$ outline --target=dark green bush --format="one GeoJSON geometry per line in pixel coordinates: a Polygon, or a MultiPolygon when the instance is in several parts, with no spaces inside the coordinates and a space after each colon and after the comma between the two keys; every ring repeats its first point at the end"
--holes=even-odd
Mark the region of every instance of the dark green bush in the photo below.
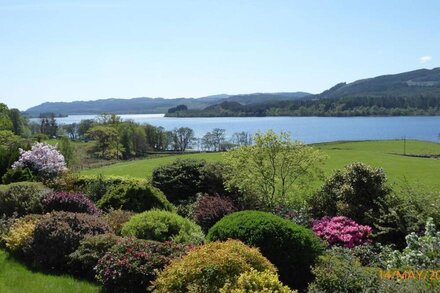
{"type": "Polygon", "coordinates": [[[171,212],[158,210],[153,210],[151,211],[147,211],[137,215],[132,216],[128,222],[122,227],[122,235],[127,236],[133,236],[140,239],[162,241],[172,241],[178,243],[195,243],[195,244],[203,242],[204,234],[199,226],[189,220],[171,212]]]}
{"type": "Polygon", "coordinates": [[[207,241],[225,240],[230,238],[234,239],[238,239],[251,246],[255,246],[259,248],[264,256],[268,258],[279,270],[280,278],[282,282],[294,288],[300,289],[305,287],[307,283],[311,278],[310,268],[314,263],[323,250],[323,245],[319,239],[315,236],[311,230],[269,213],[254,211],[241,211],[226,216],[214,225],[209,231],[207,237],[207,241]]]}
{"type": "Polygon", "coordinates": [[[174,206],[168,201],[162,192],[156,188],[152,187],[147,180],[119,177],[87,176],[81,176],[75,179],[74,188],[77,191],[84,192],[87,196],[97,203],[98,207],[107,211],[119,209],[140,212],[154,208],[166,210],[174,210],[174,206]]]}
{"type": "Polygon", "coordinates": [[[316,218],[320,218],[324,216],[346,216],[361,224],[373,226],[373,219],[377,216],[379,209],[379,202],[385,198],[392,190],[386,184],[386,177],[384,171],[379,168],[374,168],[362,163],[353,163],[348,165],[342,170],[338,170],[329,178],[325,182],[321,189],[310,199],[311,213],[316,218]]]}
{"type": "Polygon", "coordinates": [[[12,169],[12,168],[7,170],[5,174],[1,177],[3,184],[8,184],[16,182],[33,181],[34,177],[32,173],[29,169],[30,168],[25,168],[17,167],[19,168],[12,169]]]}
{"type": "Polygon", "coordinates": [[[103,220],[93,215],[82,213],[60,212],[54,212],[49,214],[44,215],[37,224],[34,233],[33,240],[31,244],[31,252],[33,260],[37,266],[50,270],[58,270],[67,267],[68,255],[75,251],[79,246],[81,240],[88,236],[109,233],[111,230],[103,220]]]}
{"type": "Polygon", "coordinates": [[[43,209],[41,202],[42,198],[51,191],[40,183],[22,182],[17,183],[13,183],[5,186],[0,190],[0,215],[5,214],[6,216],[10,216],[15,213],[19,216],[22,216],[28,214],[35,214],[42,213],[43,209]]]}
{"type": "Polygon", "coordinates": [[[173,210],[174,208],[172,204],[167,200],[161,191],[151,186],[144,180],[137,180],[128,179],[124,180],[116,180],[108,184],[104,195],[98,200],[97,205],[100,208],[105,210],[118,209],[128,210],[136,212],[140,212],[156,208],[166,210],[173,210]]]}
{"type": "Polygon", "coordinates": [[[173,203],[177,203],[188,199],[188,198],[195,197],[198,192],[200,192],[200,182],[201,170],[206,164],[205,160],[178,159],[170,164],[156,168],[153,172],[152,177],[152,185],[158,188],[166,195],[167,199],[173,203]]]}
{"type": "Polygon", "coordinates": [[[101,234],[97,235],[84,238],[80,243],[79,247],[74,252],[69,255],[69,266],[72,271],[73,272],[78,275],[84,277],[94,280],[95,272],[94,268],[98,263],[99,259],[105,255],[109,249],[117,243],[123,239],[113,234],[101,234]]]}
{"type": "Polygon", "coordinates": [[[97,278],[109,292],[145,292],[147,288],[156,277],[157,273],[170,263],[171,260],[185,254],[192,246],[181,244],[175,244],[171,242],[160,243],[162,242],[141,240],[130,238],[126,238],[113,246],[100,260],[96,268],[97,278]]]}

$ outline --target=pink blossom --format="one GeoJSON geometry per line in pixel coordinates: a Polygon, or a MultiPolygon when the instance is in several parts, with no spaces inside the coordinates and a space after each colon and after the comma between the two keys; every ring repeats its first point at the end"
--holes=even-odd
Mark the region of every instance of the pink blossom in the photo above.
{"type": "Polygon", "coordinates": [[[44,178],[48,178],[59,175],[61,173],[67,170],[65,162],[64,157],[55,147],[44,143],[35,143],[30,151],[25,151],[20,148],[20,156],[19,160],[15,162],[12,166],[13,169],[20,167],[25,168],[29,168],[36,175],[44,178]]]}
{"type": "Polygon", "coordinates": [[[318,220],[313,221],[312,228],[315,234],[319,237],[326,240],[330,245],[341,245],[345,247],[351,248],[358,245],[362,244],[366,242],[368,237],[372,231],[371,227],[364,225],[360,225],[351,219],[343,216],[329,217],[326,216],[318,220]]]}

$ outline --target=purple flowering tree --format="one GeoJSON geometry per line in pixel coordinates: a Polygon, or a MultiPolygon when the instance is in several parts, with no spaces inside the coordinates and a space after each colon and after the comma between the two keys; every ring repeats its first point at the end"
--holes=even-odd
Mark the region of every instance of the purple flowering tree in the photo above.
{"type": "Polygon", "coordinates": [[[47,179],[58,176],[62,173],[67,170],[65,161],[63,155],[53,146],[43,143],[35,143],[29,151],[25,151],[20,148],[20,157],[12,166],[13,169],[20,168],[29,168],[32,172],[35,175],[42,178],[47,179]]]}
{"type": "Polygon", "coordinates": [[[342,246],[347,248],[351,248],[355,246],[363,244],[368,241],[368,237],[372,231],[371,227],[364,225],[360,225],[351,219],[343,216],[330,217],[326,216],[318,220],[313,221],[312,225],[312,229],[317,236],[327,241],[331,245],[337,245],[342,246]]]}

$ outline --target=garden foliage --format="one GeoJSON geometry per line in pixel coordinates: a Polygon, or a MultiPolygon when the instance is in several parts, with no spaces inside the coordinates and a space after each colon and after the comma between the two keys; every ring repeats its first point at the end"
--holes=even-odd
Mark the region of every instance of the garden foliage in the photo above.
{"type": "Polygon", "coordinates": [[[133,236],[140,239],[162,241],[172,241],[178,243],[192,243],[197,244],[203,242],[204,235],[200,227],[189,220],[171,212],[158,210],[151,210],[132,216],[128,222],[122,227],[122,235],[127,236],[133,236]]]}
{"type": "Polygon", "coordinates": [[[233,283],[238,278],[240,274],[251,270],[276,272],[275,267],[255,248],[251,248],[239,241],[235,240],[229,240],[225,242],[213,242],[197,247],[182,258],[176,259],[160,273],[154,284],[157,293],[167,293],[172,292],[176,293],[197,292],[217,292],[227,283],[233,283]]]}
{"type": "Polygon", "coordinates": [[[207,238],[208,241],[226,240],[230,238],[235,239],[239,239],[248,245],[258,247],[263,255],[269,259],[279,270],[280,278],[282,282],[294,288],[303,288],[311,278],[310,268],[315,262],[317,258],[323,251],[323,246],[319,238],[317,238],[311,230],[269,213],[257,211],[241,211],[226,216],[214,225],[209,231],[207,238]]]}

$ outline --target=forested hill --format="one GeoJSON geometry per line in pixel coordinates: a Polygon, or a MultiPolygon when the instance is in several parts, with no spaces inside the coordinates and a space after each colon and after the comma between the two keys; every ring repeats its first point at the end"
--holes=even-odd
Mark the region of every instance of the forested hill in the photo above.
{"type": "Polygon", "coordinates": [[[306,96],[301,99],[286,101],[273,101],[249,104],[245,104],[237,102],[224,101],[215,105],[211,105],[202,110],[171,111],[167,116],[184,117],[244,116],[338,116],[405,115],[440,115],[440,67],[431,70],[423,69],[398,74],[386,75],[360,80],[350,83],[340,83],[320,94],[306,96]]]}
{"type": "Polygon", "coordinates": [[[283,101],[300,99],[312,95],[304,92],[287,92],[285,93],[261,93],[238,95],[230,95],[222,94],[209,96],[198,98],[178,98],[174,99],[156,98],[147,98],[117,99],[105,99],[90,101],[60,102],[47,102],[31,108],[25,111],[25,115],[36,117],[43,113],[54,113],[58,115],[81,114],[99,114],[105,112],[109,112],[119,114],[143,114],[166,113],[168,109],[183,104],[192,110],[203,109],[206,107],[226,101],[235,101],[245,105],[270,101],[283,101]]]}
{"type": "Polygon", "coordinates": [[[440,97],[440,68],[435,68],[431,70],[423,69],[397,74],[377,76],[377,77],[359,80],[351,83],[340,83],[318,95],[315,95],[314,98],[331,98],[354,97],[385,97],[389,96],[396,97],[416,97],[420,96],[429,97],[440,97]]]}

